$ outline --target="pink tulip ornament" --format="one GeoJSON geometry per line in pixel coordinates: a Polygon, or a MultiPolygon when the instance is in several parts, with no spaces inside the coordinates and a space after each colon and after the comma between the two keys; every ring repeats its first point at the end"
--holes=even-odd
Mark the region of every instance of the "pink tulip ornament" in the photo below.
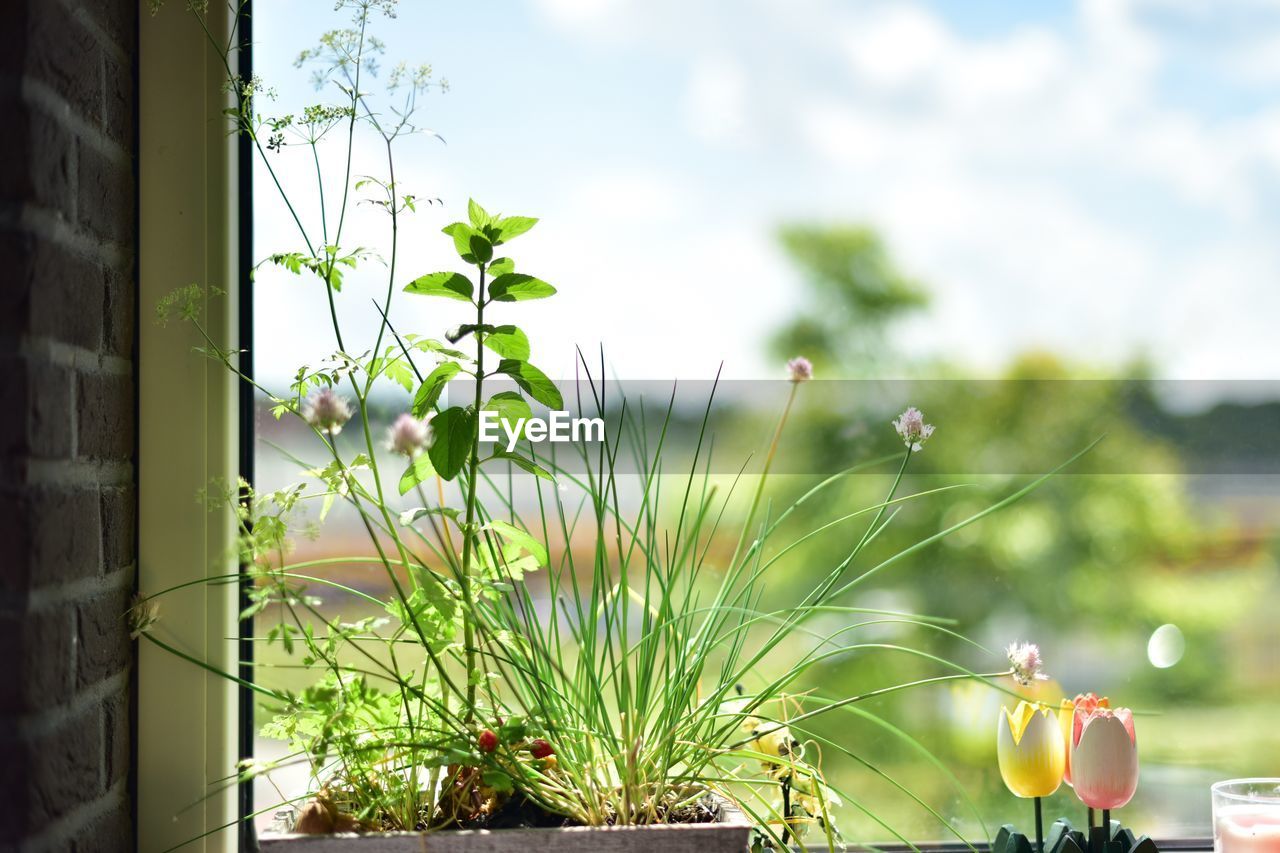
{"type": "Polygon", "coordinates": [[[1107,697],[1099,697],[1093,693],[1079,694],[1073,699],[1063,699],[1060,706],[1059,721],[1067,754],[1067,759],[1064,780],[1068,785],[1073,785],[1070,761],[1070,755],[1075,728],[1078,720],[1099,708],[1110,708],[1110,703],[1107,697]]]}
{"type": "MultiPolygon", "coordinates": [[[[1099,697],[1093,692],[1085,694],[1077,694],[1073,700],[1064,698],[1061,702],[1058,718],[1066,752],[1067,762],[1063,780],[1069,785],[1073,785],[1070,764],[1070,757],[1076,719],[1087,715],[1098,708],[1110,708],[1110,700],[1106,697],[1099,697]]],[[[1095,824],[1094,810],[1091,806],[1087,812],[1087,824],[1091,829],[1095,824]]]]}
{"type": "Polygon", "coordinates": [[[1085,714],[1074,714],[1070,762],[1075,793],[1086,806],[1103,810],[1102,827],[1110,834],[1110,809],[1125,806],[1134,795],[1138,783],[1139,767],[1136,737],[1132,713],[1126,708],[1110,709],[1099,707],[1085,714]]]}

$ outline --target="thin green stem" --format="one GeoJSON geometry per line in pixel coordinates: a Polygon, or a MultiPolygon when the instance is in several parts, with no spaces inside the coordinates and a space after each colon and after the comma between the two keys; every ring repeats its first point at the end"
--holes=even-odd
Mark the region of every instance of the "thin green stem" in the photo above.
{"type": "Polygon", "coordinates": [[[907,689],[934,684],[962,680],[976,679],[980,680],[991,679],[1011,675],[1012,669],[1000,672],[980,674],[959,673],[932,677],[890,686],[845,698],[801,714],[773,727],[759,730],[750,737],[738,741],[729,745],[726,749],[733,750],[742,747],[753,741],[791,725],[848,705],[907,689]]]}
{"type": "MultiPolygon", "coordinates": [[[[462,589],[464,637],[467,683],[465,711],[467,724],[474,720],[476,689],[481,676],[476,667],[475,629],[474,620],[475,603],[471,583],[471,565],[476,522],[479,449],[479,431],[474,429],[468,463],[465,523],[463,533],[463,549],[460,584],[462,589]]],[[[483,404],[484,356],[484,335],[481,328],[484,322],[486,264],[480,264],[476,300],[476,330],[474,334],[476,346],[476,359],[474,413],[477,418],[483,404]]]]}
{"type": "Polygon", "coordinates": [[[744,543],[751,530],[752,524],[762,498],[764,490],[784,429],[797,394],[800,382],[792,382],[786,403],[775,429],[755,491],[732,558],[729,565],[735,565],[744,543]]]}

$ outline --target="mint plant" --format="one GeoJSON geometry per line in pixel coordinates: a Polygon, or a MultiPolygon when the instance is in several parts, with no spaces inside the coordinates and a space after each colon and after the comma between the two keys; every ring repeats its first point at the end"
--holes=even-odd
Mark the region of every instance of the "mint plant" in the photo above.
{"type": "MultiPolygon", "coordinates": [[[[510,545],[530,552],[528,537],[509,524],[491,521],[482,527],[477,520],[478,472],[482,461],[506,461],[548,480],[552,476],[534,461],[518,454],[499,450],[481,461],[478,423],[481,409],[493,410],[503,420],[513,424],[532,416],[532,408],[519,392],[503,392],[485,403],[483,391],[486,375],[507,375],[532,399],[554,410],[564,405],[559,390],[545,374],[529,362],[530,344],[527,335],[514,325],[497,326],[485,322],[485,310],[489,305],[546,298],[555,294],[555,288],[536,277],[515,272],[515,263],[510,257],[494,257],[496,248],[529,231],[538,220],[524,216],[493,217],[472,199],[468,206],[469,222],[456,222],[443,229],[452,238],[460,259],[475,267],[478,285],[459,272],[439,272],[421,276],[404,287],[407,293],[466,301],[476,309],[475,322],[458,327],[447,335],[451,345],[470,337],[474,339],[474,358],[468,358],[453,350],[440,350],[444,358],[422,381],[411,403],[414,418],[430,416],[448,382],[462,372],[474,378],[475,394],[472,406],[453,406],[437,413],[432,423],[435,436],[428,455],[414,462],[401,481],[402,494],[406,485],[418,486],[434,472],[444,480],[453,480],[466,468],[465,509],[461,526],[462,552],[456,574],[464,604],[463,619],[467,682],[466,694],[467,722],[471,722],[481,673],[477,668],[474,625],[470,616],[473,599],[472,577],[476,564],[483,563],[481,538],[486,534],[507,540],[510,545]],[[485,368],[485,349],[491,350],[501,361],[487,374],[485,368]]],[[[490,556],[496,559],[485,567],[492,570],[499,552],[490,543],[490,556]]],[[[509,563],[509,551],[502,556],[509,563]]]]}

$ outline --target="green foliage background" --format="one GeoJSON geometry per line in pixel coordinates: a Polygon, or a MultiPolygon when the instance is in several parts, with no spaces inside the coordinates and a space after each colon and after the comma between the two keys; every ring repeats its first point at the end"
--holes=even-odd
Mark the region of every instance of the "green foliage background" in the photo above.
{"type": "MultiPolygon", "coordinates": [[[[1159,835],[1207,834],[1210,781],[1241,775],[1274,775],[1280,767],[1280,730],[1273,724],[1280,693],[1280,630],[1275,617],[1280,591],[1272,533],[1260,520],[1275,516],[1275,504],[1253,497],[1251,478],[1180,474],[1189,458],[1212,448],[1219,461],[1250,449],[1224,446],[1239,436],[1239,423],[1258,414],[1229,407],[1184,419],[1163,410],[1144,381],[1144,366],[1075,365],[1046,353],[1027,353],[1006,366],[1000,382],[965,382],[960,365],[912,361],[891,349],[894,327],[904,316],[927,310],[927,290],[900,272],[881,239],[867,227],[796,225],[781,228],[780,239],[808,287],[803,303],[769,343],[773,357],[810,356],[820,380],[887,375],[931,380],[917,387],[929,398],[899,401],[920,406],[938,431],[913,463],[908,492],[965,482],[966,490],[904,507],[869,556],[869,564],[985,505],[1016,482],[1012,472],[1044,471],[1106,432],[1081,473],[1063,474],[1009,510],[949,538],[873,582],[881,605],[953,618],[957,631],[994,649],[1016,638],[1040,643],[1055,679],[1037,694],[1046,700],[1090,690],[1137,709],[1143,775],[1138,797],[1120,818],[1159,835]],[[1147,660],[1147,640],[1156,626],[1175,623],[1186,638],[1186,653],[1176,665],[1160,670],[1147,660]],[[1133,382],[1094,381],[1118,375],[1133,382]]],[[[913,734],[953,769],[989,825],[1029,819],[1030,808],[1004,791],[995,765],[995,727],[1001,696],[968,685],[893,696],[867,708],[913,734]]],[[[779,459],[792,470],[812,470],[893,437],[886,423],[894,413],[875,398],[834,400],[813,395],[798,405],[779,459]],[[885,428],[851,436],[848,424],[881,424],[885,428]]],[[[980,827],[951,782],[867,720],[844,715],[818,719],[813,727],[857,750],[979,836],[980,827]]],[[[902,656],[870,653],[831,660],[807,679],[811,687],[839,697],[870,681],[925,675],[925,667],[902,656]]],[[[942,837],[935,820],[893,796],[864,768],[833,753],[824,762],[828,776],[919,837],[942,837]]],[[[779,594],[803,589],[849,545],[840,535],[814,539],[771,580],[779,594]]],[[[880,496],[887,486],[886,477],[852,477],[810,510],[820,521],[880,496]]],[[[973,651],[946,635],[912,632],[912,641],[951,659],[972,659],[973,651]]],[[[795,475],[774,483],[782,506],[806,489],[812,478],[795,475]]],[[[1082,819],[1082,809],[1064,785],[1049,810],[1082,819]]],[[[886,629],[886,643],[906,632],[886,629]]],[[[794,520],[797,528],[815,523],[808,517],[794,520]]]]}

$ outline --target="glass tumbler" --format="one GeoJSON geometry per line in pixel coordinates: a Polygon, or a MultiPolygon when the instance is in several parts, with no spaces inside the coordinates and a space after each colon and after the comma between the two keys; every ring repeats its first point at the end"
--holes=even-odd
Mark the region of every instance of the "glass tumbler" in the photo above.
{"type": "Polygon", "coordinates": [[[1218,782],[1211,787],[1215,853],[1280,853],[1280,778],[1252,778],[1218,782]]]}

